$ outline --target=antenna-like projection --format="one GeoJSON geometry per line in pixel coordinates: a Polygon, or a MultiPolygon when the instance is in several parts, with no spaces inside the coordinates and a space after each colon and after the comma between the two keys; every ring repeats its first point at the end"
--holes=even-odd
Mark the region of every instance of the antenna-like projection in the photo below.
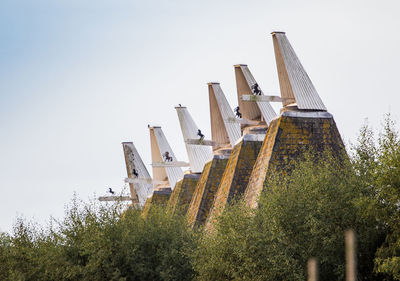
{"type": "Polygon", "coordinates": [[[188,166],[188,163],[184,163],[177,160],[161,128],[162,127],[155,126],[149,128],[150,132],[151,151],[152,157],[153,179],[156,181],[168,181],[170,187],[173,189],[177,181],[183,178],[183,172],[180,167],[184,166],[188,166]]]}
{"type": "Polygon", "coordinates": [[[246,101],[244,100],[250,100],[250,97],[242,99],[243,96],[264,96],[264,94],[257,82],[254,78],[247,65],[243,64],[239,64],[234,66],[235,70],[236,83],[237,89],[238,101],[241,113],[243,114],[243,118],[251,120],[259,120],[263,119],[268,126],[272,119],[276,117],[276,113],[268,101],[256,101],[255,103],[246,101]]]}
{"type": "Polygon", "coordinates": [[[124,181],[129,183],[131,197],[137,199],[140,206],[143,206],[148,196],[152,193],[153,189],[153,185],[152,180],[136,148],[132,142],[122,142],[126,166],[128,176],[124,181]]]}
{"type": "Polygon", "coordinates": [[[213,155],[211,147],[203,144],[208,141],[203,139],[204,137],[191,116],[186,107],[180,106],[174,108],[177,110],[178,117],[188,156],[191,170],[194,173],[201,173],[204,167],[205,163],[211,159],[213,155]]]}
{"type": "Polygon", "coordinates": [[[240,122],[237,122],[231,107],[228,102],[221,88],[219,83],[213,82],[208,83],[209,94],[210,112],[210,116],[212,135],[212,141],[216,142],[219,146],[214,147],[214,150],[226,146],[233,147],[235,143],[241,136],[240,122]]]}
{"type": "Polygon", "coordinates": [[[281,94],[283,101],[283,105],[286,106],[290,104],[296,103],[298,109],[306,110],[326,111],[327,110],[323,103],[310,79],[289,42],[284,32],[272,32],[273,41],[278,72],[281,94]]]}

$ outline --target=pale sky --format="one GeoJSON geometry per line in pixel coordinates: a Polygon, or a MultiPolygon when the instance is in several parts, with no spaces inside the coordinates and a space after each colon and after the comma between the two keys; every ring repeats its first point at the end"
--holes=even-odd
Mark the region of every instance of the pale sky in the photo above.
{"type": "Polygon", "coordinates": [[[182,160],[188,160],[174,106],[180,103],[188,107],[195,121],[206,135],[210,137],[207,81],[219,81],[232,107],[237,105],[233,64],[246,63],[264,92],[280,93],[270,31],[284,31],[329,111],[333,114],[345,142],[354,141],[365,118],[376,128],[380,126],[384,114],[390,111],[398,121],[400,100],[398,87],[400,58],[400,5],[398,0],[336,0],[332,1],[314,0],[237,1],[231,0],[198,1],[178,0],[139,1],[129,0],[2,0],[0,4],[0,183],[1,190],[0,209],[0,230],[9,231],[18,214],[45,224],[50,216],[61,218],[75,191],[84,201],[95,195],[104,195],[108,185],[119,192],[124,186],[123,180],[126,175],[121,142],[133,140],[145,163],[150,164],[150,146],[147,124],[161,125],[176,155],[182,160]]]}

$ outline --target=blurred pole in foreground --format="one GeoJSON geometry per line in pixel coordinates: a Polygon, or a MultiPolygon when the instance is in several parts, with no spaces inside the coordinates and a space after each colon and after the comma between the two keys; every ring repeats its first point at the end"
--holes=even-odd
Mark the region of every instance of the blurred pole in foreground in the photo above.
{"type": "Polygon", "coordinates": [[[356,281],[357,277],[356,275],[357,271],[356,252],[356,239],[355,234],[353,230],[348,230],[345,232],[345,236],[346,262],[346,281],[356,281]]]}
{"type": "Polygon", "coordinates": [[[313,258],[312,258],[308,260],[307,268],[308,274],[308,281],[318,281],[318,268],[317,259],[313,258]]]}

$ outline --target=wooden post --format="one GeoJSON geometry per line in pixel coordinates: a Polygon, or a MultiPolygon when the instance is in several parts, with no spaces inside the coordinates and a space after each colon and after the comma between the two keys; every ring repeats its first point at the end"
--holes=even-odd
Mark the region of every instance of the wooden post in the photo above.
{"type": "Polygon", "coordinates": [[[345,233],[345,238],[346,260],[346,281],[356,281],[357,275],[357,271],[356,250],[356,239],[355,234],[353,230],[347,230],[345,233]]]}
{"type": "Polygon", "coordinates": [[[318,281],[318,266],[317,259],[313,258],[312,258],[308,260],[307,268],[308,274],[308,281],[318,281]]]}

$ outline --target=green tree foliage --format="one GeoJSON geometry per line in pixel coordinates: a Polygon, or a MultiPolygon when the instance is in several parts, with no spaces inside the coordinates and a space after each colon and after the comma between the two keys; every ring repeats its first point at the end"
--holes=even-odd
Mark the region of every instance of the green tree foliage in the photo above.
{"type": "Polygon", "coordinates": [[[385,122],[384,131],[376,141],[372,131],[367,125],[361,129],[357,144],[353,146],[350,157],[333,157],[328,151],[321,156],[310,152],[296,164],[290,178],[277,171],[269,175],[264,191],[259,201],[259,209],[251,210],[240,201],[226,209],[211,235],[203,235],[197,250],[193,254],[194,264],[199,280],[305,280],[307,259],[315,256],[319,262],[321,280],[344,280],[345,268],[343,232],[349,228],[355,229],[358,237],[358,280],[400,280],[400,146],[399,135],[394,129],[394,124],[389,115],[385,122]]]}
{"type": "Polygon", "coordinates": [[[399,134],[395,129],[395,124],[388,115],[385,121],[384,129],[378,139],[378,148],[373,149],[374,168],[371,183],[371,187],[374,196],[369,208],[373,210],[377,220],[385,231],[386,235],[385,241],[382,246],[378,249],[375,260],[376,264],[376,271],[391,276],[396,280],[400,280],[400,138],[399,134]]]}
{"type": "Polygon", "coordinates": [[[270,176],[266,186],[267,191],[262,194],[258,209],[250,210],[240,203],[228,209],[221,218],[214,234],[203,237],[199,250],[194,254],[197,260],[196,269],[200,273],[199,280],[305,280],[305,266],[309,258],[315,257],[319,260],[321,280],[343,280],[345,271],[344,262],[344,241],[343,234],[346,229],[351,228],[357,230],[359,243],[359,264],[360,280],[371,280],[374,253],[381,236],[375,225],[374,219],[364,216],[359,200],[363,195],[363,188],[357,180],[349,161],[338,160],[325,153],[324,157],[309,155],[304,159],[296,163],[295,168],[290,178],[284,177],[278,172],[270,176]]]}
{"type": "Polygon", "coordinates": [[[0,261],[0,274],[1,280],[191,280],[194,273],[186,253],[188,249],[194,247],[195,235],[190,231],[182,217],[174,217],[165,213],[164,210],[155,210],[149,214],[146,221],[142,218],[139,210],[132,209],[122,212],[120,206],[102,207],[93,202],[89,204],[85,204],[75,199],[67,211],[65,219],[54,226],[49,226],[46,230],[42,230],[37,226],[32,225],[23,220],[18,221],[11,236],[3,234],[1,238],[0,261]]]}

